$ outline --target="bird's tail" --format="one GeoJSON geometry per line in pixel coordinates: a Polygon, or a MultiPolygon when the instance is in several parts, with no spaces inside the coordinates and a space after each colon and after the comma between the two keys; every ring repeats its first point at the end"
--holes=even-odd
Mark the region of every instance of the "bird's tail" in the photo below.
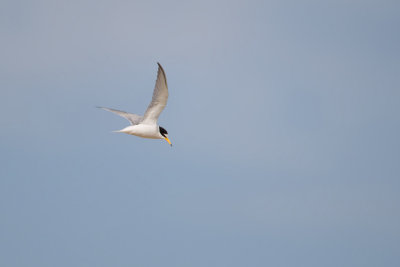
{"type": "Polygon", "coordinates": [[[120,130],[113,131],[113,132],[120,133],[128,133],[129,135],[130,131],[130,127],[132,126],[128,126],[120,130]]]}

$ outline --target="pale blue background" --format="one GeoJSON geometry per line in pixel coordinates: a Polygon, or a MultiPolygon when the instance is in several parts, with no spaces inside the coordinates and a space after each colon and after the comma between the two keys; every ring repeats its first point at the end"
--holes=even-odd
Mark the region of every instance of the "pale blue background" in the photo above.
{"type": "Polygon", "coordinates": [[[189,267],[218,266],[400,266],[400,52],[400,1],[310,1],[50,1],[2,0],[0,6],[0,177],[0,266],[80,267],[91,266],[185,266],[189,267]],[[98,105],[142,113],[150,100],[157,70],[156,61],[164,65],[170,88],[170,100],[159,121],[168,131],[174,147],[170,148],[164,140],[148,140],[110,132],[125,127],[127,122],[115,115],[94,108],[98,105]]]}

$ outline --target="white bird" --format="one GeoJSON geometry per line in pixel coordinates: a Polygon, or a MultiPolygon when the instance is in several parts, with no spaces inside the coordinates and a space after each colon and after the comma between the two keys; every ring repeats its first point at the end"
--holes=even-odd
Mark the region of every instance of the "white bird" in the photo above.
{"type": "Polygon", "coordinates": [[[144,115],[144,116],[137,115],[114,109],[102,107],[99,108],[115,113],[121,116],[130,121],[131,125],[121,130],[114,132],[119,132],[137,136],[144,138],[157,139],[165,139],[172,147],[172,145],[168,137],[168,132],[162,127],[157,124],[157,120],[167,103],[168,97],[168,89],[166,77],[165,73],[160,63],[156,63],[158,64],[158,70],[156,82],[155,87],[153,93],[152,100],[149,105],[144,115]]]}

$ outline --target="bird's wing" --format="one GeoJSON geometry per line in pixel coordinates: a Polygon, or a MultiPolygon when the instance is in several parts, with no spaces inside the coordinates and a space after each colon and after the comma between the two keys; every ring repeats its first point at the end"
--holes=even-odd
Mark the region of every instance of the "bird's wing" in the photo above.
{"type": "Polygon", "coordinates": [[[139,115],[135,114],[133,114],[118,110],[109,108],[101,107],[97,107],[107,111],[112,112],[121,116],[128,120],[132,125],[136,125],[140,123],[143,119],[143,117],[139,115]]]}
{"type": "Polygon", "coordinates": [[[167,103],[168,97],[168,89],[166,77],[165,73],[161,65],[158,63],[158,69],[157,78],[155,86],[153,93],[152,100],[147,109],[144,115],[142,123],[147,124],[156,124],[159,116],[167,103]]]}

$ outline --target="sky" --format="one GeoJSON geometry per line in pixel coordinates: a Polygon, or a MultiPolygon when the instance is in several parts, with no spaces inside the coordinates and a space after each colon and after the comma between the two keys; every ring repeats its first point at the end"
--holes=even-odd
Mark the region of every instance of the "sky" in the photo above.
{"type": "Polygon", "coordinates": [[[1,0],[0,9],[0,266],[26,266],[147,266],[228,267],[251,266],[400,266],[400,68],[399,1],[352,0],[248,1],[118,1],[53,1],[1,0]],[[94,107],[103,106],[143,114],[151,98],[158,62],[162,63],[167,76],[170,94],[168,103],[158,122],[166,129],[173,144],[172,148],[163,140],[150,140],[111,132],[129,125],[124,119],[94,107]]]}

